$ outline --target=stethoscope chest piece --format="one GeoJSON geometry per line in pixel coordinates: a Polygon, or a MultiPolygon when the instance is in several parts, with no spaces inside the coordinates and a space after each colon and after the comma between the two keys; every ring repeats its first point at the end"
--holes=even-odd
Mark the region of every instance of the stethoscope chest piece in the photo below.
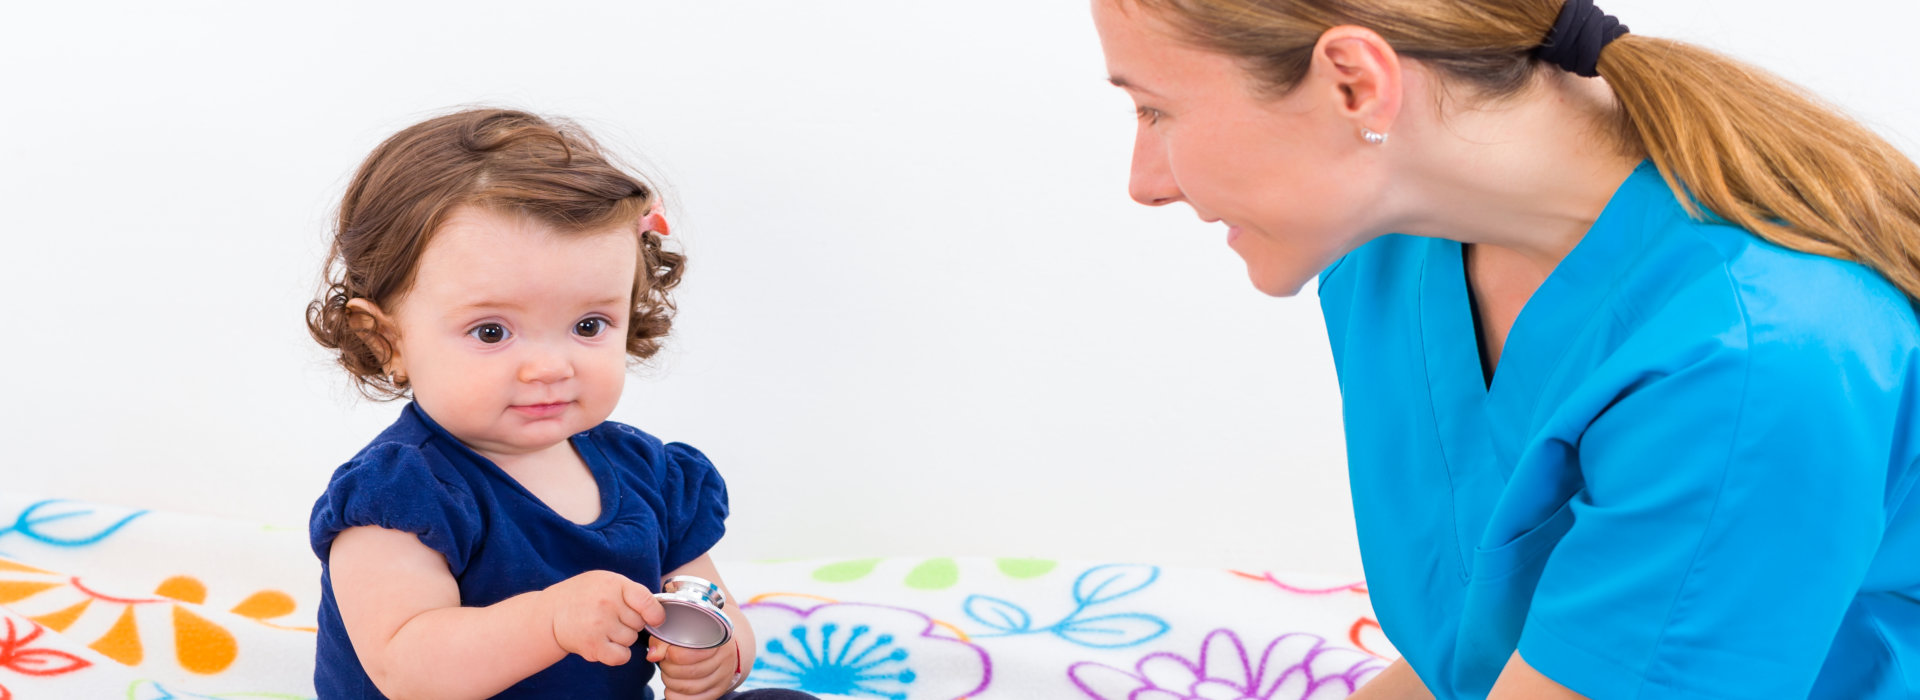
{"type": "Polygon", "coordinates": [[[725,595],[717,585],[699,577],[682,575],[666,579],[655,597],[661,604],[666,614],[665,622],[656,626],[650,625],[647,629],[656,638],[673,645],[693,649],[705,649],[719,646],[726,643],[732,636],[732,622],[722,610],[726,603],[725,595]]]}

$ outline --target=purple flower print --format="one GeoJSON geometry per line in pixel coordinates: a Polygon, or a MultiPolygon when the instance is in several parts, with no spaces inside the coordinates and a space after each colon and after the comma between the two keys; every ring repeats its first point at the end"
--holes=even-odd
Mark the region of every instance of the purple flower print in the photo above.
{"type": "Polygon", "coordinates": [[[922,612],[902,608],[856,603],[829,603],[806,609],[763,601],[742,606],[763,640],[746,687],[777,687],[879,700],[948,700],[973,696],[986,689],[991,679],[991,660],[979,646],[957,638],[922,612]]]}
{"type": "Polygon", "coordinates": [[[1370,677],[1385,669],[1386,663],[1358,650],[1328,644],[1324,638],[1309,633],[1289,633],[1272,640],[1254,663],[1241,639],[1232,630],[1218,629],[1205,636],[1197,660],[1159,651],[1140,658],[1132,672],[1093,662],[1080,662],[1067,671],[1074,684],[1089,697],[1101,700],[1333,700],[1347,697],[1370,677]]]}

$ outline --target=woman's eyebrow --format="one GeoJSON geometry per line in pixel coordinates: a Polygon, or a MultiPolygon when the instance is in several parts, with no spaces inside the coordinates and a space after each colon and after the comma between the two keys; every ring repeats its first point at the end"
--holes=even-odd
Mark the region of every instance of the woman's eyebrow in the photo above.
{"type": "Polygon", "coordinates": [[[1133,84],[1123,77],[1115,75],[1109,77],[1108,80],[1112,85],[1123,89],[1142,93],[1158,97],[1159,95],[1150,90],[1133,84]]]}

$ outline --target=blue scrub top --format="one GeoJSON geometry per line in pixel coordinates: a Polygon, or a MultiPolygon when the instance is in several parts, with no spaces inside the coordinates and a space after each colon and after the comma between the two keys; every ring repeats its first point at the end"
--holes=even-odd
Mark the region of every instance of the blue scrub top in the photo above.
{"type": "Polygon", "coordinates": [[[1652,164],[1643,164],[1625,181],[1588,233],[1529,300],[1511,330],[1489,388],[1482,369],[1459,242],[1395,235],[1368,242],[1322,274],[1320,294],[1341,386],[1358,534],[1374,606],[1384,631],[1438,698],[1483,698],[1514,651],[1547,677],[1591,698],[1920,698],[1920,509],[1911,504],[1920,458],[1920,332],[1910,300],[1876,273],[1857,264],[1786,250],[1729,224],[1692,220],[1652,164]]]}

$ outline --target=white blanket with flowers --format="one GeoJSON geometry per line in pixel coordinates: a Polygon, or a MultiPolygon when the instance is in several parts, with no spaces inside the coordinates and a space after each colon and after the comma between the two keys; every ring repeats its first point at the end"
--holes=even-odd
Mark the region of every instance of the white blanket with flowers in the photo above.
{"type": "MultiPolygon", "coordinates": [[[[758,635],[759,657],[746,686],[797,688],[825,698],[924,700],[1016,698],[1123,700],[1323,700],[1345,697],[1395,657],[1372,617],[1363,583],[1273,572],[1170,568],[1141,563],[935,558],[720,563],[758,635]]],[[[319,571],[303,530],[260,526],[181,514],[0,493],[0,700],[108,698],[310,698],[319,571]]]]}

